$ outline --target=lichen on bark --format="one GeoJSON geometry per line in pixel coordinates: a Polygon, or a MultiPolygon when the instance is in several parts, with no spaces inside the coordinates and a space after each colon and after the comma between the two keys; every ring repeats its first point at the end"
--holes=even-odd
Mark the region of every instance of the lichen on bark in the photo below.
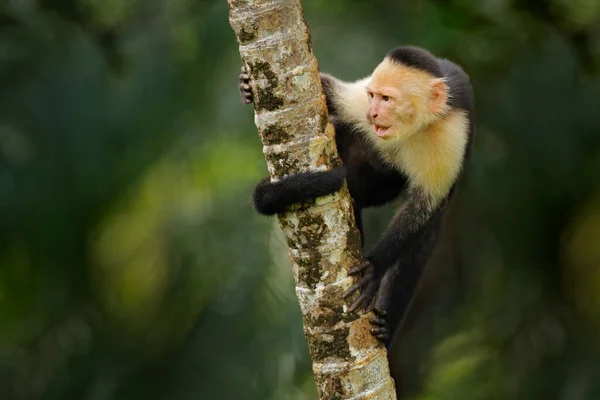
{"type": "Polygon", "coordinates": [[[283,100],[274,94],[274,89],[277,87],[278,83],[277,77],[271,69],[269,63],[261,61],[258,61],[254,63],[249,63],[249,69],[253,71],[259,78],[262,77],[267,80],[267,85],[262,86],[257,88],[258,95],[255,104],[257,111],[264,109],[271,111],[276,110],[283,105],[283,100]]]}

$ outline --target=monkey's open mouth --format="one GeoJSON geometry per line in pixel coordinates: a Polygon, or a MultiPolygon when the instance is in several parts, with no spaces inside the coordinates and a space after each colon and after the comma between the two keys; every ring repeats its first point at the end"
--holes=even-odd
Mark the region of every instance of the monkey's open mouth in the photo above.
{"type": "Polygon", "coordinates": [[[384,127],[379,125],[374,124],[374,128],[376,133],[379,137],[384,137],[389,129],[389,125],[388,127],[384,127]]]}

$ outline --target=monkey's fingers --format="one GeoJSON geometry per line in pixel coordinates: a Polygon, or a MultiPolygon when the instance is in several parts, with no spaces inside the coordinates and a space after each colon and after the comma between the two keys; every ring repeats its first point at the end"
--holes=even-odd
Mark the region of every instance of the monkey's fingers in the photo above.
{"type": "Polygon", "coordinates": [[[366,260],[362,262],[357,266],[352,268],[348,271],[348,275],[353,275],[357,274],[362,271],[363,271],[372,265],[370,261],[366,260]]]}
{"type": "Polygon", "coordinates": [[[241,99],[243,103],[248,104],[253,101],[252,88],[250,81],[250,77],[246,70],[246,69],[243,65],[240,70],[241,72],[239,75],[239,86],[241,94],[241,99]]]}
{"type": "Polygon", "coordinates": [[[366,307],[371,300],[368,291],[364,291],[349,308],[349,312],[355,312],[353,311],[359,310],[366,307]]]}
{"type": "Polygon", "coordinates": [[[378,318],[376,319],[372,319],[369,321],[374,327],[370,329],[370,333],[378,339],[382,341],[389,335],[388,328],[386,321],[383,319],[378,318]]]}
{"type": "Polygon", "coordinates": [[[349,296],[355,292],[359,290],[365,286],[369,283],[370,279],[369,277],[364,277],[342,294],[342,298],[345,298],[349,296]]]}
{"type": "Polygon", "coordinates": [[[388,340],[389,336],[387,333],[383,333],[385,334],[378,334],[374,336],[379,340],[379,341],[384,342],[388,340]]]}
{"type": "Polygon", "coordinates": [[[387,315],[387,311],[382,309],[378,307],[373,307],[372,310],[376,315],[376,316],[380,317],[384,317],[387,315]]]}
{"type": "Polygon", "coordinates": [[[386,319],[384,318],[387,314],[386,311],[378,307],[373,306],[371,309],[377,317],[372,318],[368,321],[374,326],[370,331],[372,335],[376,337],[379,341],[384,342],[388,340],[389,336],[388,325],[386,319]]]}
{"type": "Polygon", "coordinates": [[[382,318],[371,318],[369,321],[371,324],[380,327],[385,327],[387,324],[386,320],[382,318]]]}
{"type": "Polygon", "coordinates": [[[382,334],[387,334],[387,328],[385,327],[378,327],[376,328],[371,328],[370,331],[372,334],[376,336],[382,334]]]}
{"type": "Polygon", "coordinates": [[[252,88],[250,84],[241,82],[239,88],[240,88],[241,98],[243,102],[247,104],[252,102],[253,100],[253,95],[251,90],[252,88]]]}

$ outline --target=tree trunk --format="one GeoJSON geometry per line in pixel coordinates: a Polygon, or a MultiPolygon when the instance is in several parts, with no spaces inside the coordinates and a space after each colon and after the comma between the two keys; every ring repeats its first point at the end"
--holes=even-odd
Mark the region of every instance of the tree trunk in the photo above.
{"type": "MultiPolygon", "coordinates": [[[[340,192],[318,199],[314,204],[299,206],[288,212],[279,215],[279,222],[286,238],[293,267],[297,293],[303,317],[304,329],[313,363],[313,370],[320,399],[396,399],[393,381],[390,376],[385,348],[372,337],[368,320],[371,315],[360,316],[356,313],[349,313],[340,295],[353,284],[346,272],[361,261],[360,237],[355,225],[351,203],[346,184],[340,192]]],[[[312,54],[309,31],[304,20],[300,0],[228,0],[230,11],[230,23],[236,34],[242,59],[254,85],[255,119],[271,178],[275,180],[287,175],[307,171],[326,170],[342,164],[335,145],[333,126],[329,120],[316,60],[312,54]]]]}

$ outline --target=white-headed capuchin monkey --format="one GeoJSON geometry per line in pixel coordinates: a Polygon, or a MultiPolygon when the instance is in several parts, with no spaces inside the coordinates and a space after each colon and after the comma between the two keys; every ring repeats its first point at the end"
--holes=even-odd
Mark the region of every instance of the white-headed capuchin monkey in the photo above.
{"type": "MultiPolygon", "coordinates": [[[[284,212],[292,204],[309,201],[340,189],[345,177],[353,200],[356,223],[362,235],[362,208],[383,205],[406,193],[405,199],[380,239],[364,257],[364,262],[350,270],[349,274],[359,276],[359,280],[344,294],[344,298],[360,293],[348,310],[374,310],[371,332],[388,347],[414,293],[425,266],[435,246],[442,222],[442,217],[453,194],[465,161],[469,154],[474,132],[474,96],[468,75],[455,63],[435,57],[427,51],[418,47],[404,46],[390,50],[370,76],[352,83],[343,82],[327,74],[320,74],[330,116],[336,131],[336,145],[345,166],[324,172],[309,172],[288,176],[276,182],[265,179],[258,184],[253,195],[253,204],[259,213],[269,215],[284,212]]],[[[248,75],[242,71],[240,85],[243,101],[249,104],[253,99],[248,75]]]]}

